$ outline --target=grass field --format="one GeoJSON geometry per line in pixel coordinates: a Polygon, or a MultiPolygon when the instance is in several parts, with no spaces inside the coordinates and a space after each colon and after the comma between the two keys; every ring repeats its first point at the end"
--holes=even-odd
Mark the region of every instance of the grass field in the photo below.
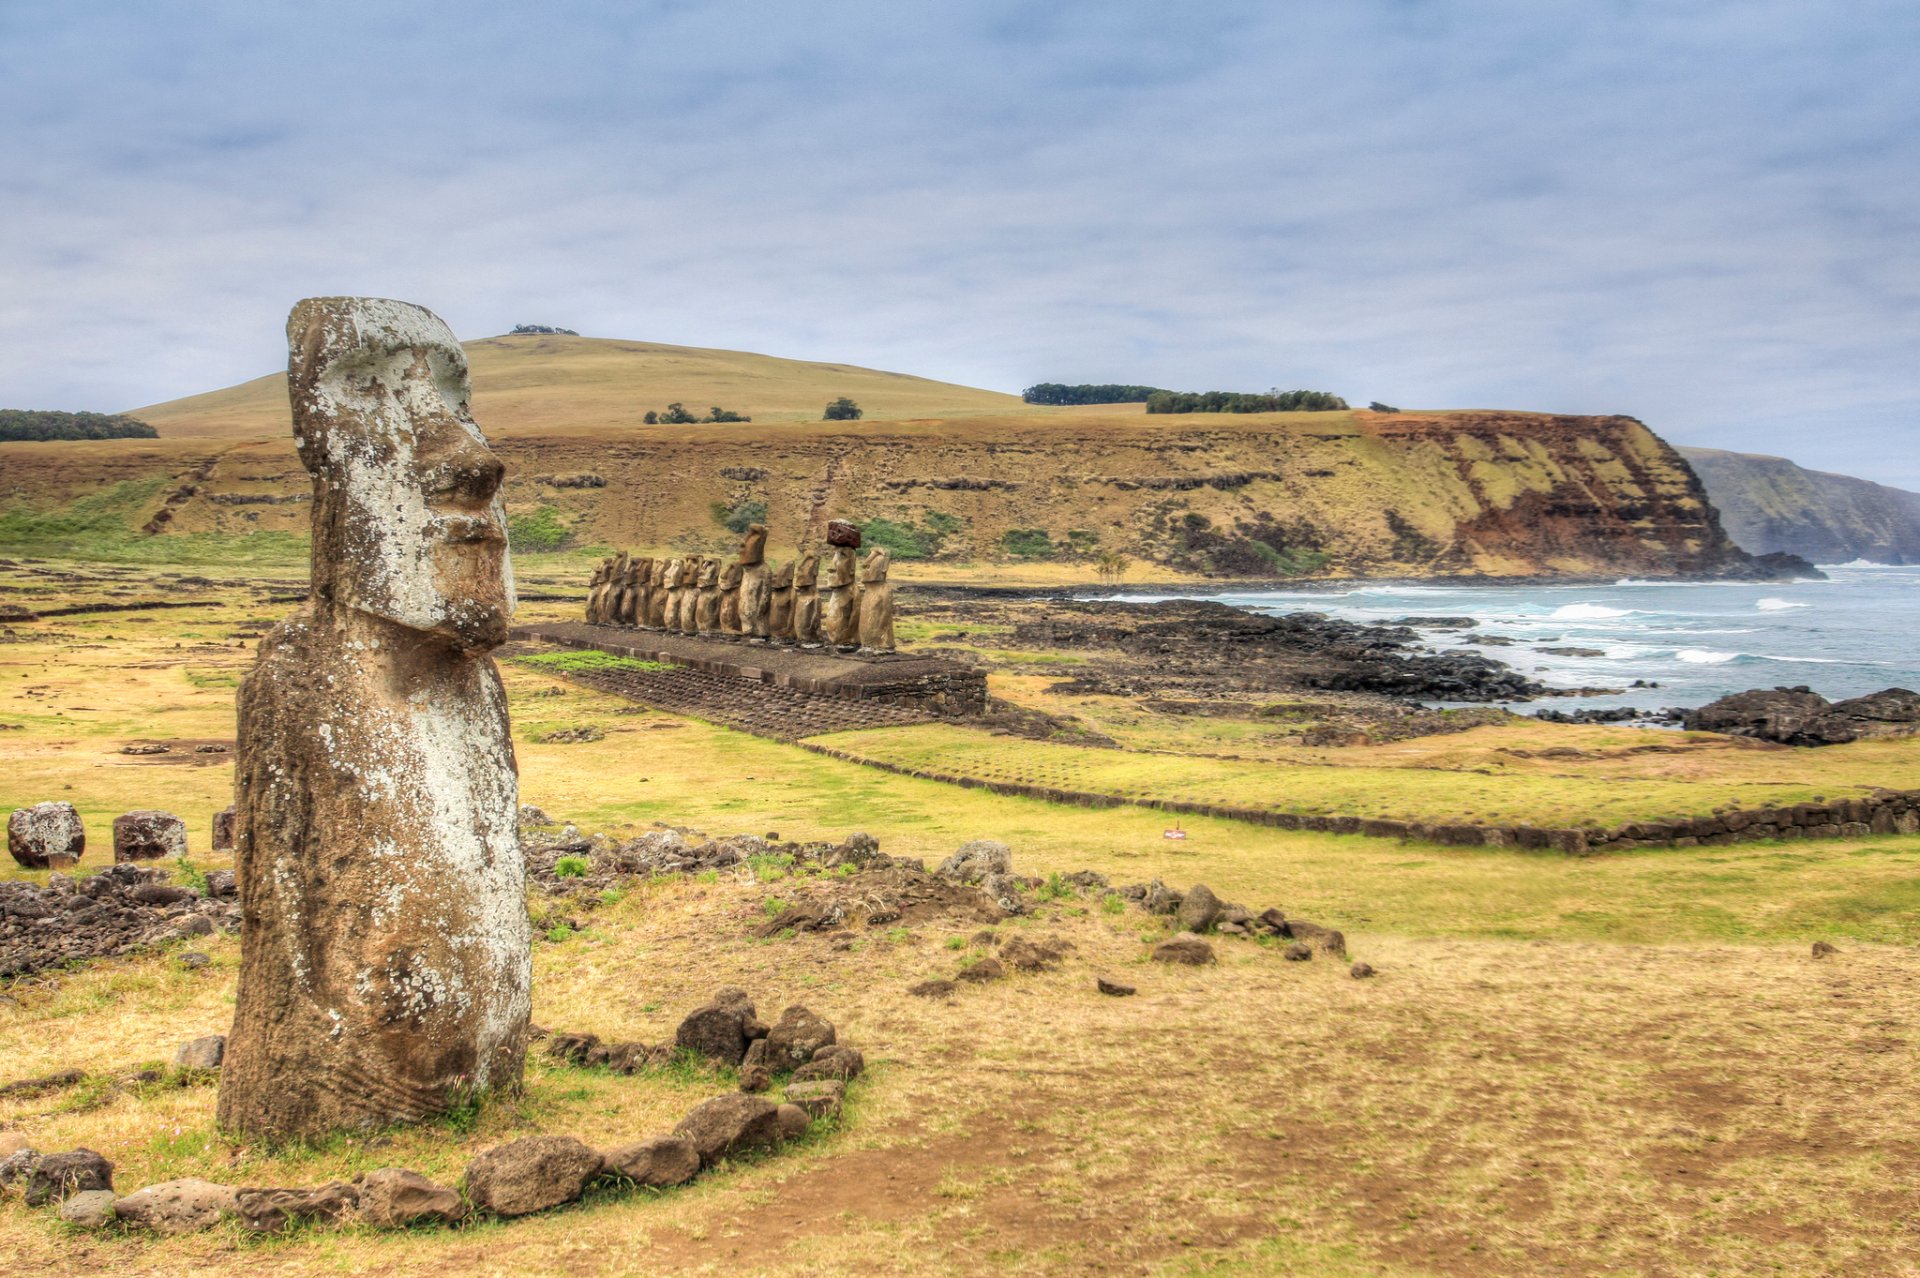
{"type": "MultiPolygon", "coordinates": [[[[1920,1100],[1910,1085],[1920,930],[1920,837],[1648,851],[1580,860],[1494,849],[1451,849],[1189,819],[1185,842],[1162,839],[1166,817],[1138,808],[1079,810],[899,776],[590,694],[533,665],[506,664],[523,798],[587,829],[640,830],[654,821],[811,840],[869,830],[888,852],[938,858],[972,837],[1008,841],[1024,874],[1096,868],[1123,882],[1156,877],[1337,926],[1381,976],[1356,982],[1335,962],[1285,963],[1275,947],[1222,939],[1217,968],[1171,970],[1144,960],[1166,922],[1069,898],[1000,931],[1044,930],[1077,946],[1066,966],[930,1002],[903,993],[913,981],[953,973],[979,924],[958,921],[864,933],[844,952],[817,938],[753,939],[767,899],[794,887],[743,875],[637,884],[535,949],[537,1022],[654,1042],[719,983],[749,988],[765,1013],[799,1000],[832,1018],[871,1062],[845,1125],[789,1150],[657,1196],[600,1195],[553,1215],[453,1232],[309,1232],[262,1242],[229,1229],[173,1240],[71,1235],[48,1214],[0,1202],[0,1270],[124,1275],[305,1273],[1232,1274],[1902,1274],[1920,1270],[1910,1186],[1920,1181],[1920,1100]],[[603,739],[559,746],[532,738],[578,722],[603,727],[603,739]],[[1097,971],[1139,984],[1132,1000],[1095,994],[1097,971]],[[1813,939],[1838,943],[1834,958],[1808,958],[1813,939]]],[[[243,586],[176,589],[226,606],[74,616],[15,626],[0,652],[1,807],[66,797],[86,815],[98,866],[110,816],[129,807],[164,806],[188,818],[194,861],[206,869],[210,815],[231,799],[232,758],[191,748],[232,741],[232,688],[250,661],[263,593],[243,586]],[[173,755],[124,756],[118,747],[141,739],[175,742],[173,755]]],[[[307,1184],[389,1163],[453,1178],[472,1151],[531,1130],[570,1132],[601,1144],[651,1134],[727,1079],[675,1070],[622,1078],[536,1062],[523,1100],[490,1104],[456,1122],[272,1156],[218,1133],[210,1085],[82,1089],[0,1104],[0,1124],[49,1149],[85,1144],[115,1161],[124,1188],[185,1173],[233,1183],[307,1184]]],[[[184,970],[170,953],[103,962],[8,988],[0,1013],[0,1082],[74,1067],[109,1075],[226,1026],[238,943],[213,937],[208,968],[184,970]]],[[[1242,760],[1291,775],[1302,793],[1443,802],[1469,784],[1504,810],[1704,783],[1641,773],[1646,756],[1605,757],[1640,735],[1536,725],[1524,748],[1571,741],[1620,775],[1583,779],[1566,760],[1512,759],[1507,773],[1470,770],[1520,737],[1456,736],[1376,748],[1357,766],[1242,760]]],[[[1809,775],[1780,776],[1771,751],[1654,756],[1741,788],[1899,769],[1897,755],[1791,752],[1809,775]]],[[[978,743],[905,733],[887,747],[994,766],[1092,767],[1078,753],[1001,737],[978,743]]],[[[1200,784],[1180,756],[1146,756],[1141,784],[1200,784]]],[[[49,583],[53,590],[150,595],[159,578],[49,583]]],[[[1255,785],[1227,762],[1199,760],[1237,785],[1255,785]]]]}

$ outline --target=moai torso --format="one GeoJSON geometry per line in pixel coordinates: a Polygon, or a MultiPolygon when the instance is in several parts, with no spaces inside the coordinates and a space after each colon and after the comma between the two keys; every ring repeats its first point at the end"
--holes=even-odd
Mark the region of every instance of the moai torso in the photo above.
{"type": "Polygon", "coordinates": [[[895,651],[893,591],[889,578],[891,553],[883,547],[874,547],[869,553],[864,564],[859,600],[859,645],[863,651],[881,653],[895,651]]]}
{"type": "Polygon", "coordinates": [[[718,559],[707,557],[700,561],[697,580],[697,594],[696,633],[704,635],[717,633],[719,629],[721,594],[719,583],[720,565],[718,559]]]}
{"type": "Polygon", "coordinates": [[[827,580],[821,595],[822,629],[826,642],[841,647],[855,646],[858,641],[858,589],[855,579],[855,550],[846,546],[834,546],[827,571],[827,580]]]}
{"type": "Polygon", "coordinates": [[[741,582],[743,570],[738,563],[724,565],[720,572],[719,584],[720,594],[720,606],[717,632],[731,636],[742,635],[741,612],[741,582]]]}
{"type": "Polygon", "coordinates": [[[775,568],[772,576],[768,614],[768,635],[772,642],[784,644],[793,642],[794,593],[793,588],[794,564],[790,562],[775,568]]]}
{"type": "Polygon", "coordinates": [[[795,564],[792,634],[795,642],[805,647],[819,647],[824,641],[821,620],[821,602],[818,589],[819,557],[810,547],[802,546],[795,564]]]}

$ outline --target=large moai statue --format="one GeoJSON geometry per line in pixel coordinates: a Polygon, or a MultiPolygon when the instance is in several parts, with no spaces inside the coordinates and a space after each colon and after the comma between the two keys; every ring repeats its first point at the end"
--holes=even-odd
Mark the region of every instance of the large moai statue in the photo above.
{"type": "Polygon", "coordinates": [[[619,624],[625,604],[629,587],[628,575],[629,557],[624,551],[615,556],[610,569],[610,579],[603,616],[603,624],[619,624]]]}
{"type": "Polygon", "coordinates": [[[771,580],[768,615],[768,636],[775,644],[789,644],[795,642],[793,631],[794,596],[793,585],[795,565],[790,561],[777,567],[773,572],[771,580]]]}
{"type": "Polygon", "coordinates": [[[273,1140],[426,1119],[473,1094],[519,1087],[529,1029],[530,941],[525,869],[516,830],[517,782],[505,694],[489,652],[506,640],[514,594],[500,491],[503,468],[470,416],[468,365],[457,339],[430,311],[403,302],[324,297],[300,302],[289,317],[289,383],[296,447],[313,480],[310,601],[267,634],[238,695],[235,860],[244,927],[236,1006],[219,1082],[218,1121],[230,1131],[273,1140]]]}
{"type": "Polygon", "coordinates": [[[670,559],[666,575],[666,602],[662,628],[670,632],[678,632],[681,627],[681,614],[684,597],[684,582],[686,563],[684,558],[670,559]]]}
{"type": "Polygon", "coordinates": [[[649,582],[652,562],[650,558],[640,557],[631,561],[628,571],[629,594],[621,621],[625,626],[637,626],[644,624],[648,603],[649,582]]]}
{"type": "Polygon", "coordinates": [[[664,558],[656,558],[652,562],[649,578],[649,588],[647,598],[648,614],[643,624],[647,629],[664,629],[669,597],[668,580],[670,561],[664,558]]]}
{"type": "Polygon", "coordinates": [[[719,633],[721,596],[720,581],[720,560],[710,556],[700,559],[697,581],[697,597],[696,634],[711,635],[719,633]]]}
{"type": "Polygon", "coordinates": [[[828,524],[828,541],[831,551],[826,583],[821,596],[822,630],[827,644],[849,649],[857,647],[859,634],[858,607],[858,585],[856,579],[856,553],[861,541],[860,531],[848,521],[834,520],[828,524]]]}
{"type": "Polygon", "coordinates": [[[597,564],[590,579],[590,586],[585,609],[586,621],[591,624],[603,624],[606,611],[606,600],[610,588],[612,559],[606,559],[597,564]]]}
{"type": "Polygon", "coordinates": [[[742,565],[736,562],[726,564],[721,568],[719,576],[720,603],[717,631],[729,637],[739,637],[743,635],[741,611],[741,587],[743,572],[742,565]]]}
{"type": "Polygon", "coordinates": [[[740,613],[743,633],[752,641],[765,643],[770,634],[771,571],[766,562],[766,546],[768,531],[764,525],[753,524],[744,536],[740,558],[742,577],[740,589],[740,613]]]}
{"type": "Polygon", "coordinates": [[[795,642],[805,648],[819,648],[824,641],[821,623],[821,603],[818,590],[819,556],[810,544],[803,544],[799,549],[794,568],[792,636],[795,642]]]}
{"type": "Polygon", "coordinates": [[[698,558],[689,556],[682,559],[680,576],[681,586],[678,608],[678,618],[675,628],[679,633],[692,634],[697,632],[698,593],[698,578],[701,562],[698,558]]]}
{"type": "Polygon", "coordinates": [[[870,549],[863,566],[859,599],[859,645],[862,652],[887,653],[895,651],[893,587],[889,579],[891,553],[884,546],[870,549]]]}

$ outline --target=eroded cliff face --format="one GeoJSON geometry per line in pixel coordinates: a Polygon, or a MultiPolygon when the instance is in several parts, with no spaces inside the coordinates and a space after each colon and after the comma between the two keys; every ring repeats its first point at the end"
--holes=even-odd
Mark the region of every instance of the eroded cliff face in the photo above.
{"type": "Polygon", "coordinates": [[[1686,447],[1680,451],[1699,474],[1735,542],[1754,554],[1781,552],[1799,555],[1815,563],[1843,563],[1860,559],[1889,564],[1920,564],[1920,495],[1851,477],[1805,469],[1784,458],[1686,447]]]}
{"type": "MultiPolygon", "coordinates": [[[[1351,413],[1159,417],[1119,410],[927,421],[594,429],[501,440],[510,514],[565,524],[576,544],[723,552],[738,538],[721,520],[743,512],[771,526],[776,559],[804,535],[819,540],[829,516],[884,521],[898,561],[996,562],[1093,561],[1106,550],[1194,575],[1245,577],[1384,575],[1714,575],[1744,571],[1750,562],[1727,536],[1694,473],[1675,450],[1635,419],[1490,412],[1386,415],[1351,413]]],[[[309,484],[289,445],[247,444],[192,458],[155,496],[156,534],[305,529],[309,484]]]]}

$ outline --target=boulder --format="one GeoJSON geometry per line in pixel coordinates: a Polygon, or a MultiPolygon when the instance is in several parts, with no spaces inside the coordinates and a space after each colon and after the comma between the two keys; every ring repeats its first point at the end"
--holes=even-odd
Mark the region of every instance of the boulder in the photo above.
{"type": "Polygon", "coordinates": [[[785,1141],[797,1139],[805,1135],[811,1124],[811,1117],[807,1110],[794,1103],[782,1103],[777,1107],[775,1121],[778,1140],[785,1141]]]}
{"type": "Polygon", "coordinates": [[[739,1090],[746,1093],[765,1093],[771,1089],[773,1080],[772,1073],[763,1065],[743,1065],[738,1072],[738,1082],[739,1090]]]}
{"type": "Polygon", "coordinates": [[[234,834],[237,808],[232,805],[214,814],[212,822],[212,833],[211,848],[216,851],[230,851],[235,847],[234,834]]]}
{"type": "Polygon", "coordinates": [[[1811,947],[1812,958],[1819,959],[1829,957],[1838,953],[1838,948],[1831,943],[1823,940],[1816,940],[1811,947]]]}
{"type": "Polygon", "coordinates": [[[356,1179],[360,1217],[365,1222],[379,1228],[403,1229],[426,1224],[456,1224],[466,1216],[466,1206],[458,1192],[408,1169],[383,1168],[364,1173],[356,1179]]]}
{"type": "Polygon", "coordinates": [[[1009,915],[1021,915],[1027,913],[1028,905],[1021,893],[1019,881],[1011,874],[1001,873],[989,873],[980,880],[979,887],[998,909],[1009,915]]]}
{"type": "Polygon", "coordinates": [[[701,1165],[706,1167],[735,1153],[775,1143],[780,1137],[777,1105],[762,1097],[737,1092],[707,1100],[694,1108],[674,1129],[674,1134],[690,1143],[698,1153],[701,1165]]]}
{"type": "Polygon", "coordinates": [[[833,1119],[841,1113],[845,1097],[845,1083],[837,1079],[818,1079],[790,1084],[785,1091],[786,1101],[799,1107],[816,1119],[833,1119]]]}
{"type": "Polygon", "coordinates": [[[1169,939],[1155,947],[1151,956],[1155,961],[1196,966],[1210,964],[1216,961],[1213,949],[1209,943],[1197,935],[1183,934],[1169,939]]]}
{"type": "Polygon", "coordinates": [[[1304,943],[1315,950],[1336,957],[1346,958],[1346,948],[1343,934],[1339,931],[1299,919],[1288,919],[1286,934],[1294,941],[1304,943]]]}
{"type": "Polygon", "coordinates": [[[10,814],[7,827],[9,852],[18,865],[28,869],[47,869],[57,857],[66,866],[80,859],[85,847],[84,827],[76,808],[70,803],[55,800],[17,809],[10,814]]]}
{"type": "Polygon", "coordinates": [[[226,1040],[225,1035],[208,1035],[191,1040],[181,1045],[174,1054],[174,1064],[180,1068],[211,1070],[220,1068],[224,1055],[226,1040]]]}
{"type": "Polygon", "coordinates": [[[836,1042],[836,1032],[833,1024],[803,1006],[795,1005],[786,1008],[766,1036],[765,1061],[767,1067],[774,1072],[784,1072],[810,1062],[821,1049],[836,1042]]]}
{"type": "Polygon", "coordinates": [[[1303,942],[1295,941],[1288,944],[1283,951],[1283,957],[1289,961],[1310,961],[1315,953],[1312,947],[1303,942]]]}
{"type": "Polygon", "coordinates": [[[715,1002],[695,1009],[676,1028],[675,1045],[704,1058],[729,1067],[738,1067],[744,1059],[749,1043],[747,1023],[752,1017],[751,1003],[743,1011],[740,1004],[715,1002]]]}
{"type": "Polygon", "coordinates": [[[130,1226],[164,1234],[180,1234],[208,1229],[237,1212],[237,1193],[233,1188],[188,1177],[152,1185],[116,1200],[114,1206],[116,1218],[130,1226]]]}
{"type": "Polygon", "coordinates": [[[62,1221],[77,1228],[93,1230],[106,1228],[116,1220],[115,1206],[116,1195],[111,1189],[77,1191],[60,1204],[59,1214],[62,1221]]]}
{"type": "Polygon", "coordinates": [[[35,1207],[61,1201],[75,1192],[112,1189],[112,1164],[97,1152],[83,1148],[70,1151],[36,1156],[17,1182],[27,1205],[35,1207]]]}
{"type": "Polygon", "coordinates": [[[1016,937],[1001,948],[999,959],[1017,970],[1032,972],[1047,970],[1059,963],[1059,955],[1023,938],[1016,937]]]}
{"type": "Polygon", "coordinates": [[[1135,986],[1100,975],[1096,980],[1096,988],[1101,994],[1117,997],[1133,996],[1137,991],[1135,986]]]}
{"type": "Polygon", "coordinates": [[[1376,970],[1369,964],[1363,961],[1356,961],[1351,966],[1349,974],[1352,979],[1363,979],[1370,978],[1376,975],[1376,970]]]}
{"type": "Polygon", "coordinates": [[[1908,736],[1920,731],[1920,693],[1901,688],[1889,688],[1879,692],[1833,703],[1828,718],[1845,722],[1854,739],[1908,736]]]}
{"type": "Polygon", "coordinates": [[[796,1070],[791,1076],[790,1084],[826,1079],[850,1081],[864,1072],[864,1056],[858,1049],[845,1044],[837,1044],[822,1049],[812,1061],[796,1070]]]}
{"type": "Polygon", "coordinates": [[[1141,904],[1148,913],[1156,915],[1171,915],[1178,909],[1182,900],[1182,894],[1169,888],[1156,878],[1147,885],[1141,904]]]}
{"type": "Polygon", "coordinates": [[[1176,920],[1184,931],[1195,933],[1204,933],[1212,927],[1222,912],[1223,904],[1207,885],[1198,882],[1184,894],[1175,912],[1176,920]]]}
{"type": "Polygon", "coordinates": [[[679,1185],[691,1180],[700,1171],[701,1159],[698,1151],[691,1141],[675,1136],[652,1138],[621,1147],[603,1155],[607,1171],[630,1179],[640,1186],[663,1188],[679,1185]]]}
{"type": "Polygon", "coordinates": [[[297,1224],[309,1222],[336,1223],[357,1208],[359,1196],[355,1186],[336,1181],[313,1189],[250,1188],[237,1190],[236,1196],[237,1212],[246,1228],[255,1233],[278,1234],[297,1224]]]}
{"type": "Polygon", "coordinates": [[[470,1163],[466,1172],[466,1189],[475,1207],[510,1217],[528,1214],[577,1200],[587,1184],[602,1171],[601,1155],[576,1139],[560,1135],[543,1135],[522,1138],[484,1152],[470,1163]]]}
{"type": "Polygon", "coordinates": [[[182,857],[187,854],[187,837],[185,821],[173,814],[160,810],[135,810],[116,817],[112,825],[115,863],[182,857]]]}
{"type": "Polygon", "coordinates": [[[973,983],[983,983],[1004,978],[1007,974],[1004,964],[995,956],[986,956],[971,964],[962,968],[956,973],[955,980],[973,983]]]}
{"type": "Polygon", "coordinates": [[[1011,874],[1011,851],[1006,843],[990,840],[975,840],[965,844],[941,863],[936,872],[939,876],[961,883],[977,883],[990,874],[1011,874]]]}

